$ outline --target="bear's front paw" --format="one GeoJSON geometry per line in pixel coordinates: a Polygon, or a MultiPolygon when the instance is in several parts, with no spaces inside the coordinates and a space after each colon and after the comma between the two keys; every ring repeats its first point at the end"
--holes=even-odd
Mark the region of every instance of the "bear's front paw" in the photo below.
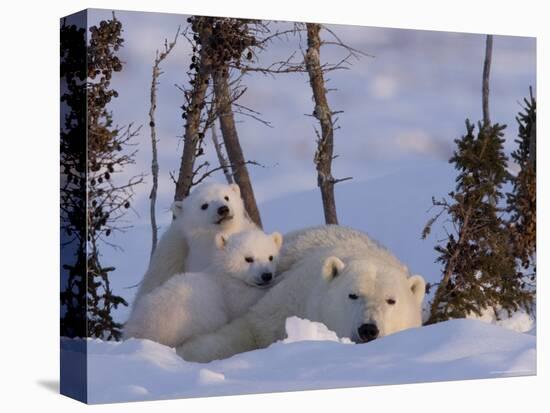
{"type": "Polygon", "coordinates": [[[188,342],[181,345],[176,348],[176,353],[186,361],[204,363],[208,362],[212,360],[204,350],[204,346],[200,345],[196,345],[192,342],[188,342]]]}

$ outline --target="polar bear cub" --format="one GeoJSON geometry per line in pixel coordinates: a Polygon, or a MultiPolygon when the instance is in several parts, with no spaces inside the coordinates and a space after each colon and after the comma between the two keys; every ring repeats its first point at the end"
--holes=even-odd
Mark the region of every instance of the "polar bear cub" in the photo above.
{"type": "Polygon", "coordinates": [[[177,274],[152,291],[139,298],[124,329],[124,337],[146,338],[174,348],[192,337],[214,331],[234,319],[243,315],[275,282],[275,272],[283,237],[278,232],[268,235],[257,229],[245,231],[228,236],[222,233],[215,235],[216,250],[211,264],[206,271],[177,274]]]}
{"type": "Polygon", "coordinates": [[[241,196],[239,186],[235,184],[228,185],[215,183],[205,183],[195,188],[188,197],[181,201],[173,202],[172,209],[174,219],[159,241],[136,295],[136,300],[163,283],[175,274],[193,271],[203,271],[210,263],[212,253],[215,249],[214,238],[218,233],[233,234],[244,230],[258,228],[247,216],[241,196]]]}

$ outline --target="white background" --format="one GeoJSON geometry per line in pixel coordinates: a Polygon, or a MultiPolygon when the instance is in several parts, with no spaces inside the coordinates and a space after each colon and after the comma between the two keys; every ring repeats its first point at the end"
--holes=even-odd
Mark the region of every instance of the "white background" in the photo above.
{"type": "MultiPolygon", "coordinates": [[[[550,73],[548,27],[543,1],[530,0],[514,1],[429,1],[425,0],[372,2],[341,0],[337,2],[311,2],[315,7],[295,0],[259,1],[255,2],[211,0],[207,2],[120,0],[98,1],[65,0],[52,2],[6,2],[1,13],[1,124],[0,174],[2,193],[0,211],[2,235],[2,262],[0,273],[4,280],[0,299],[2,323],[0,341],[1,406],[4,411],[46,410],[51,411],[81,411],[85,406],[57,394],[55,384],[58,379],[58,264],[58,137],[59,123],[58,100],[58,18],[87,7],[233,16],[393,27],[538,36],[537,94],[539,105],[539,119],[550,119],[545,103],[549,90],[544,73],[550,73]]],[[[197,409],[204,411],[284,411],[349,409],[365,411],[461,411],[541,411],[548,408],[548,399],[543,392],[548,385],[548,358],[544,350],[547,345],[547,289],[548,259],[545,254],[548,226],[544,214],[547,204],[547,190],[541,184],[548,176],[548,167],[544,161],[550,135],[545,123],[539,121],[539,189],[539,228],[538,370],[538,377],[333,390],[97,406],[91,409],[105,411],[177,411],[197,409]]]]}

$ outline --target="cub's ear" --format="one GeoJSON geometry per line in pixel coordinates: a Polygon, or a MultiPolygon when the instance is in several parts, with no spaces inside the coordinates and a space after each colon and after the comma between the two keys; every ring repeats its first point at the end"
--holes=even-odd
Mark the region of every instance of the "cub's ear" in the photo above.
{"type": "Polygon", "coordinates": [[[328,281],[330,281],[338,276],[345,267],[345,264],[338,257],[332,256],[325,260],[322,270],[322,274],[324,278],[328,281]]]}
{"type": "Polygon", "coordinates": [[[236,184],[230,184],[229,186],[231,189],[233,191],[238,195],[240,196],[241,190],[240,192],[240,187],[236,184]]]}
{"type": "Polygon", "coordinates": [[[228,236],[222,233],[219,233],[215,235],[215,244],[217,248],[221,250],[225,248],[227,244],[228,236]]]}
{"type": "Polygon", "coordinates": [[[275,232],[271,234],[271,236],[273,240],[279,249],[281,248],[283,241],[283,237],[279,232],[275,232]]]}
{"type": "Polygon", "coordinates": [[[419,305],[422,304],[425,294],[426,289],[426,285],[425,281],[423,277],[419,275],[414,275],[408,278],[409,285],[414,297],[419,305]]]}
{"type": "Polygon", "coordinates": [[[171,206],[171,210],[173,214],[176,218],[180,216],[183,212],[183,201],[175,201],[171,206]]]}

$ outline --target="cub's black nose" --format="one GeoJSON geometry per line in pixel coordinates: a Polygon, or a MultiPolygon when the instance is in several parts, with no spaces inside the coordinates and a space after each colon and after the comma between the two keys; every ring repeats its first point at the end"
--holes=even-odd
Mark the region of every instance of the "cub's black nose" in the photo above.
{"type": "Polygon", "coordinates": [[[376,325],[374,324],[363,324],[358,328],[358,332],[359,336],[364,342],[368,342],[373,340],[377,338],[379,333],[379,331],[376,325]]]}
{"type": "Polygon", "coordinates": [[[262,281],[267,282],[271,281],[273,277],[272,274],[273,273],[263,273],[261,276],[262,281]]]}
{"type": "Polygon", "coordinates": [[[217,211],[219,216],[224,216],[228,215],[229,211],[229,209],[226,205],[219,207],[217,211]]]}

